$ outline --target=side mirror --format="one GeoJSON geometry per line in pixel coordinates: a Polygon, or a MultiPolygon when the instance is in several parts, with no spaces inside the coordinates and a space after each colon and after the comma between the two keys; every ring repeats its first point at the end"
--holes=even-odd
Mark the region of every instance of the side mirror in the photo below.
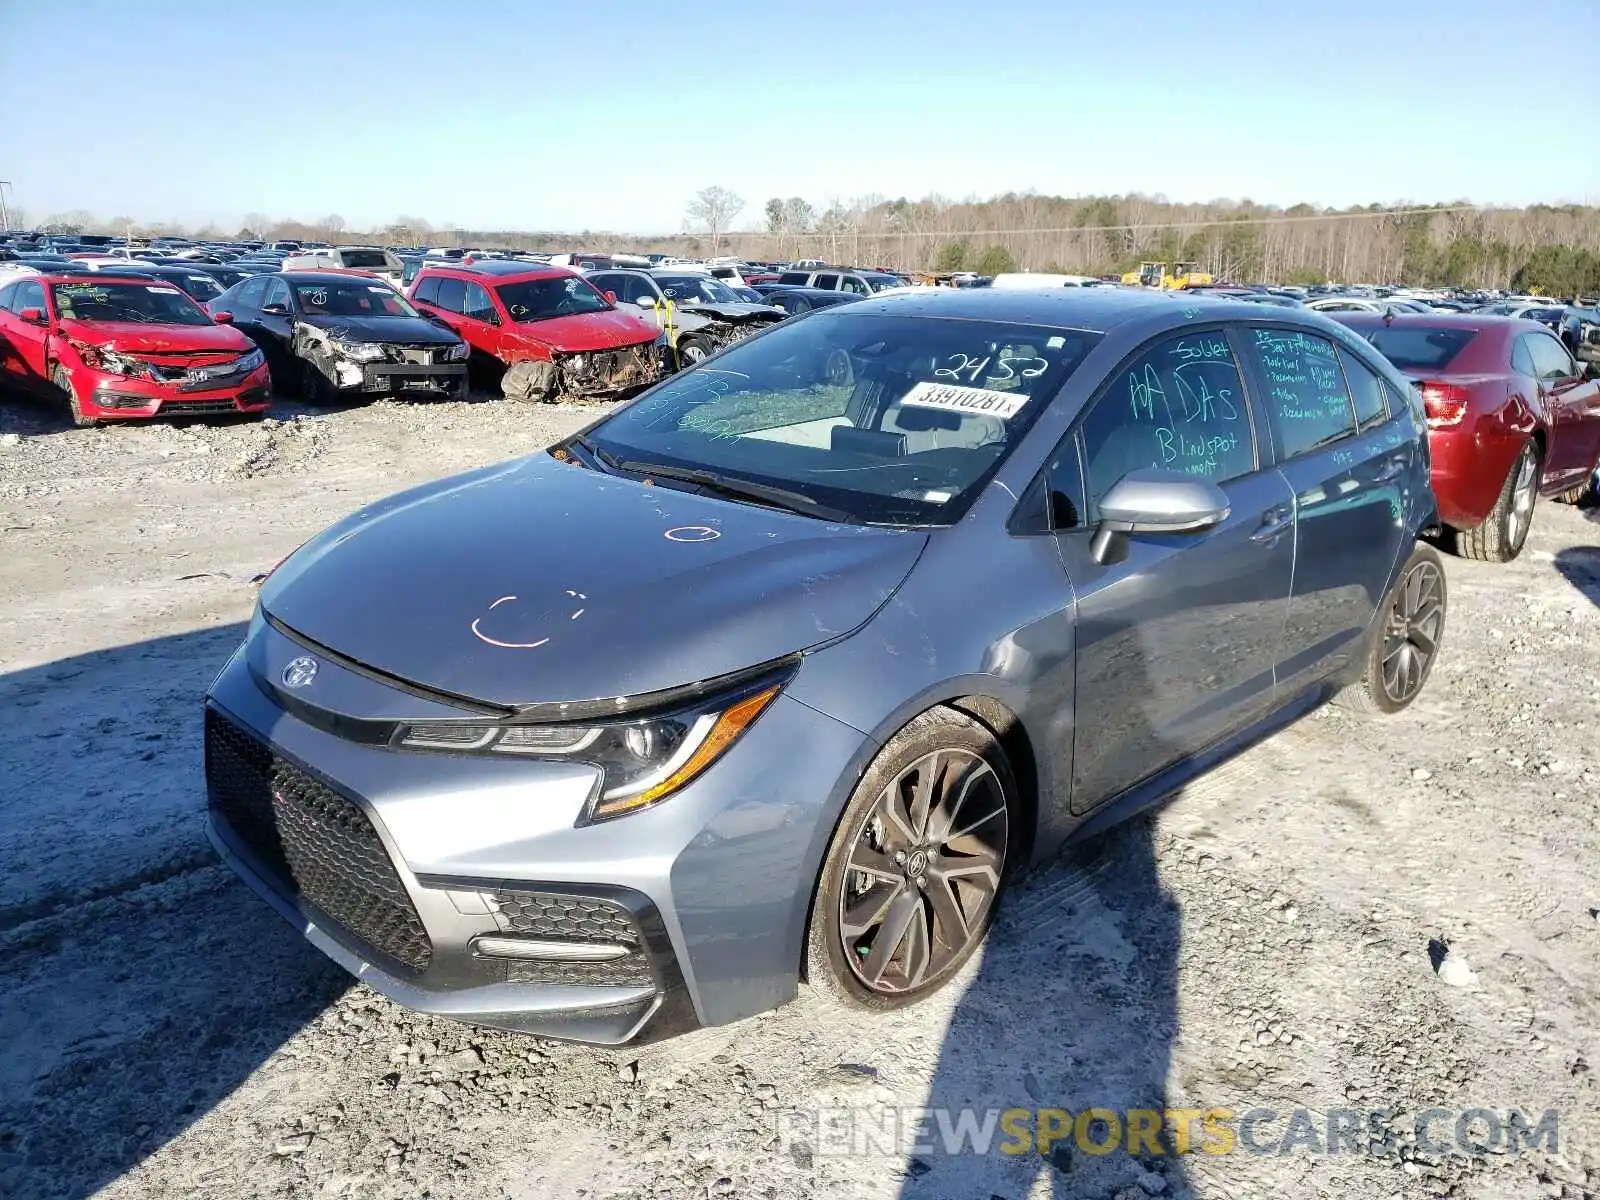
{"type": "Polygon", "coordinates": [[[656,308],[658,303],[656,297],[652,294],[644,294],[637,298],[634,302],[639,307],[650,309],[656,308]]]}
{"type": "Polygon", "coordinates": [[[615,292],[607,289],[603,294],[606,301],[614,306],[617,302],[617,297],[615,292]]]}
{"type": "Polygon", "coordinates": [[[22,309],[18,313],[18,319],[28,324],[42,325],[46,323],[45,313],[42,309],[35,307],[22,309]]]}
{"type": "Polygon", "coordinates": [[[263,314],[281,316],[289,316],[289,311],[286,305],[276,302],[264,304],[260,310],[263,314]]]}
{"type": "Polygon", "coordinates": [[[212,314],[212,320],[217,324],[221,324],[225,325],[233,323],[234,318],[232,313],[224,310],[216,312],[212,314]]]}
{"type": "Polygon", "coordinates": [[[1091,552],[1097,562],[1105,566],[1120,560],[1125,554],[1127,534],[1173,534],[1193,532],[1215,526],[1227,518],[1232,508],[1226,494],[1213,482],[1172,470],[1146,468],[1130,472],[1111,487],[1099,504],[1100,519],[1091,544],[1091,552]]]}

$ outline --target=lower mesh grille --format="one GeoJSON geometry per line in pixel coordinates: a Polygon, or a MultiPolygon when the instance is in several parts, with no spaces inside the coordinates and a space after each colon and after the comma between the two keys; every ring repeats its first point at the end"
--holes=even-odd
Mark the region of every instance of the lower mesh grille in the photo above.
{"type": "Polygon", "coordinates": [[[629,947],[629,954],[599,963],[506,960],[507,981],[513,982],[606,985],[647,985],[654,981],[638,927],[625,907],[604,899],[570,894],[503,889],[491,893],[502,932],[543,940],[617,944],[629,947]]]}
{"type": "Polygon", "coordinates": [[[265,744],[211,710],[206,711],[206,771],[210,807],[261,862],[281,889],[306,901],[378,951],[419,972],[431,962],[433,948],[423,925],[374,827],[361,807],[278,755],[265,744]]]}

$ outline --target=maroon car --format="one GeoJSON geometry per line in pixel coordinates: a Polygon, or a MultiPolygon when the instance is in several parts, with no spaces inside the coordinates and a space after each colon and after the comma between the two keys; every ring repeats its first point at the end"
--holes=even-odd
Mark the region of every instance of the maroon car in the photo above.
{"type": "Polygon", "coordinates": [[[1350,313],[1334,317],[1371,342],[1418,385],[1426,412],[1432,461],[1432,481],[1443,523],[1454,532],[1456,550],[1466,557],[1503,563],[1517,556],[1526,539],[1536,498],[1541,494],[1575,504],[1590,490],[1600,455],[1600,380],[1588,377],[1589,365],[1576,362],[1561,341],[1544,326],[1531,320],[1464,314],[1382,316],[1350,313]]]}

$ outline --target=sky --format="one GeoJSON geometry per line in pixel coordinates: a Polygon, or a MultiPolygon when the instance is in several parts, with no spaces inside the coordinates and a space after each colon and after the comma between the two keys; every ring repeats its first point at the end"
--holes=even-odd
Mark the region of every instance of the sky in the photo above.
{"type": "Polygon", "coordinates": [[[1600,0],[1223,0],[1143,0],[1127,5],[1068,0],[755,0],[649,4],[616,0],[140,0],[0,0],[0,178],[33,221],[72,210],[233,228],[247,212],[311,221],[336,212],[351,229],[375,228],[407,214],[441,227],[663,233],[685,228],[688,199],[709,184],[730,188],[747,202],[734,226],[756,228],[767,197],[799,195],[819,208],[861,196],[979,198],[1011,191],[1066,195],[1141,192],[1186,201],[1248,197],[1260,203],[1600,202],[1592,49],[1600,44],[1600,0]]]}

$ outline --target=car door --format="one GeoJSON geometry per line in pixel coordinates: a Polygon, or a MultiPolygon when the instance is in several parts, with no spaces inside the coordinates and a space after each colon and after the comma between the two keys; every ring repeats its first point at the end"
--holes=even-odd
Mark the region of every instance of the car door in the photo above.
{"type": "Polygon", "coordinates": [[[468,331],[462,318],[465,305],[465,281],[454,277],[444,276],[439,278],[438,289],[434,302],[434,312],[440,322],[468,340],[475,348],[483,349],[466,336],[468,331]]]}
{"type": "Polygon", "coordinates": [[[1060,558],[1077,600],[1072,808],[1084,812],[1235,732],[1270,711],[1275,697],[1274,666],[1293,579],[1292,492],[1267,457],[1258,454],[1259,433],[1230,342],[1222,327],[1161,336],[1132,355],[1099,391],[1050,470],[1060,558]],[[1152,466],[1201,476],[1214,482],[1229,496],[1230,512],[1220,524],[1195,533],[1129,536],[1123,561],[1101,564],[1091,550],[1100,499],[1125,473],[1152,466]]]}
{"type": "Polygon", "coordinates": [[[0,384],[22,387],[29,385],[24,359],[16,345],[13,324],[17,319],[12,307],[12,301],[19,284],[0,286],[0,384]]]}
{"type": "Polygon", "coordinates": [[[502,350],[500,332],[501,318],[486,288],[472,281],[463,281],[461,325],[459,331],[471,346],[479,347],[491,354],[499,356],[502,350]]]}
{"type": "Polygon", "coordinates": [[[1600,380],[1586,378],[1564,345],[1550,332],[1531,332],[1518,336],[1531,365],[1543,405],[1550,418],[1551,426],[1542,479],[1545,487],[1574,486],[1594,470],[1600,451],[1600,380]]]}
{"type": "Polygon", "coordinates": [[[49,380],[48,346],[49,332],[52,321],[43,284],[35,279],[26,279],[15,285],[11,295],[10,310],[0,315],[0,334],[8,344],[8,373],[19,385],[32,390],[44,390],[49,380]],[[23,321],[21,313],[35,311],[42,315],[39,321],[23,321]]]}
{"type": "Polygon", "coordinates": [[[1415,500],[1406,490],[1426,485],[1427,474],[1413,412],[1401,397],[1393,396],[1373,367],[1358,351],[1300,327],[1254,324],[1239,331],[1251,387],[1266,414],[1278,470],[1293,494],[1295,526],[1295,571],[1277,670],[1280,693],[1289,697],[1350,663],[1364,648],[1365,636],[1408,546],[1406,513],[1415,500]],[[1352,377],[1360,406],[1352,395],[1352,377]]]}

